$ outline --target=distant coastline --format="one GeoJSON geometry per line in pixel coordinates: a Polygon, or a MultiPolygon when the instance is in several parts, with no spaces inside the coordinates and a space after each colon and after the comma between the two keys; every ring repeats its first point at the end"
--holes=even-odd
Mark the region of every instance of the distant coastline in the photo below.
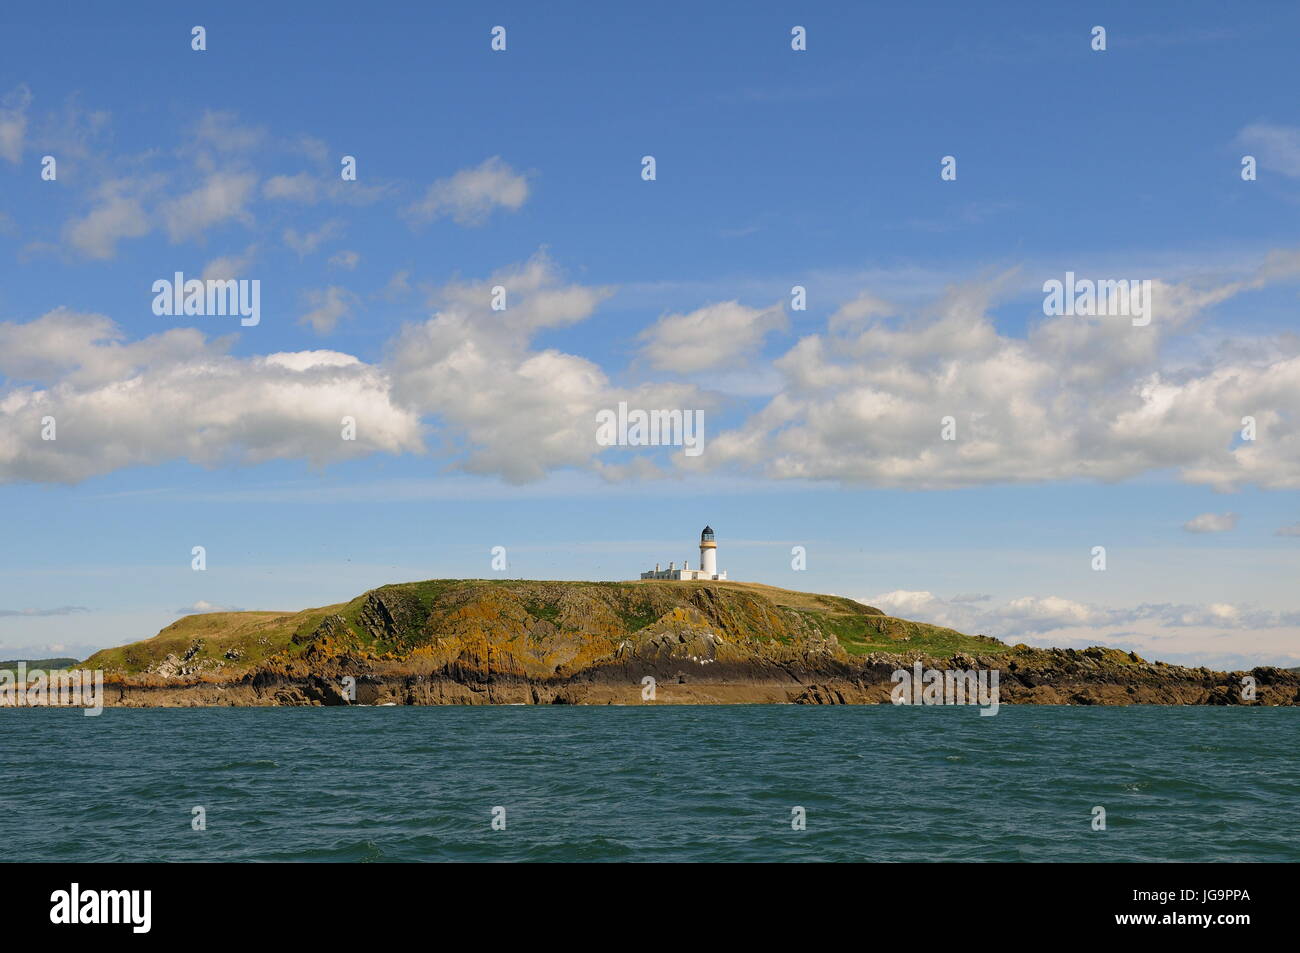
{"type": "Polygon", "coordinates": [[[45,671],[60,671],[79,666],[79,660],[71,657],[61,657],[59,658],[37,659],[20,659],[0,661],[0,673],[7,672],[13,674],[18,672],[20,666],[25,666],[26,670],[39,669],[45,671]]]}

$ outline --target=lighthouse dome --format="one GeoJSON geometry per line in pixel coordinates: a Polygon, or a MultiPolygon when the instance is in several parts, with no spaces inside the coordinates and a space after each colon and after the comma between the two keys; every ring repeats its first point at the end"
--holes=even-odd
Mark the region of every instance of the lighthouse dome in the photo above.
{"type": "Polygon", "coordinates": [[[711,527],[706,525],[701,534],[701,541],[714,541],[715,537],[714,532],[711,527]]]}

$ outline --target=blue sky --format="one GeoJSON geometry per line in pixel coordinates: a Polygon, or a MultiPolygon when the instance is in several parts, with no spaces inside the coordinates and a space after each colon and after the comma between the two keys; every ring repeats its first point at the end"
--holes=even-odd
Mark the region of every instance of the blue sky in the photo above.
{"type": "Polygon", "coordinates": [[[308,18],[237,3],[197,12],[168,4],[50,5],[0,13],[0,486],[0,656],[75,654],[149,635],[193,607],[304,608],[398,579],[491,575],[489,549],[506,546],[512,577],[628,578],[657,561],[692,559],[699,528],[711,522],[731,577],[854,596],[903,615],[1036,644],[1117,644],[1157,658],[1219,665],[1300,664],[1300,503],[1300,344],[1296,336],[1300,135],[1293,43],[1300,11],[1278,4],[909,5],[906,9],[837,10],[833,4],[662,4],[626,11],[587,5],[318,5],[308,18]],[[1065,274],[1156,282],[1159,309],[1146,329],[1117,318],[1046,318],[1041,284],[1065,274]],[[704,453],[595,445],[593,412],[618,403],[703,410],[704,453]],[[260,281],[262,321],[154,315],[151,285],[177,272],[260,281]],[[1247,412],[1261,422],[1249,446],[1233,435],[1247,412]],[[358,440],[338,440],[340,413],[358,416],[358,440]],[[508,288],[505,313],[484,306],[494,284],[508,288]],[[208,570],[190,571],[191,546],[208,548],[208,570]],[[357,181],[339,179],[341,156],[357,157],[357,181]],[[939,441],[939,419],[952,414],[959,439],[939,441]],[[46,413],[58,420],[58,440],[38,441],[46,413]],[[807,27],[808,50],[790,50],[792,26],[807,27]],[[791,546],[808,549],[807,571],[791,570],[791,546]],[[190,49],[193,25],[207,28],[207,50],[190,49]],[[790,308],[794,284],[807,287],[807,310],[790,308]],[[1258,179],[1242,181],[1242,156],[1257,158],[1258,179]],[[506,52],[488,47],[496,24],[507,29],[506,52]],[[944,155],[957,158],[956,181],[939,178],[944,155]],[[1107,50],[1090,49],[1093,26],[1107,28],[1107,50]],[[1107,571],[1090,568],[1095,545],[1107,547],[1107,571]],[[56,157],[57,180],[41,180],[43,156],[56,157]],[[657,179],[641,179],[642,156],[656,157],[657,179]]]}

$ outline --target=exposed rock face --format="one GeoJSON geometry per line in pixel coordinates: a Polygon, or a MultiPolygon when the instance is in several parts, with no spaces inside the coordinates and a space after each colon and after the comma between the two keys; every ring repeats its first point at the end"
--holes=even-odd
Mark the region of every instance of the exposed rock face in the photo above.
{"type": "Polygon", "coordinates": [[[845,704],[850,703],[842,691],[828,686],[811,685],[792,700],[796,704],[826,705],[845,704]]]}
{"type": "Polygon", "coordinates": [[[551,583],[438,580],[376,589],[346,604],[298,613],[225,613],[181,620],[151,640],[96,654],[83,667],[105,669],[108,705],[634,704],[717,703],[889,704],[898,669],[997,670],[1001,704],[1300,704],[1300,674],[1272,667],[1232,674],[1153,663],[1116,649],[1034,649],[891,617],[850,600],[737,583],[551,583]]]}
{"type": "MultiPolygon", "coordinates": [[[[369,593],[357,617],[357,624],[374,639],[390,641],[402,641],[407,634],[417,631],[427,615],[416,597],[401,590],[391,589],[381,589],[369,593]]],[[[346,623],[340,615],[331,618],[346,623]]]]}

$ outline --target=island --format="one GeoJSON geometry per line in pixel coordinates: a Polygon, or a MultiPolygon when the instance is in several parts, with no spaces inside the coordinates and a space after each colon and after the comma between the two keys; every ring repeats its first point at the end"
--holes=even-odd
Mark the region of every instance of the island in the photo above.
{"type": "Polygon", "coordinates": [[[853,599],[789,590],[752,582],[653,578],[622,582],[445,579],[386,585],[339,604],[293,612],[216,612],[184,616],[148,640],[97,652],[79,667],[104,672],[104,704],[114,706],[458,705],[481,704],[890,704],[900,670],[995,671],[1001,704],[1110,705],[1135,704],[1293,706],[1300,704],[1300,674],[1273,666],[1229,673],[1167,664],[1113,648],[1037,648],[891,616],[853,599]]]}

